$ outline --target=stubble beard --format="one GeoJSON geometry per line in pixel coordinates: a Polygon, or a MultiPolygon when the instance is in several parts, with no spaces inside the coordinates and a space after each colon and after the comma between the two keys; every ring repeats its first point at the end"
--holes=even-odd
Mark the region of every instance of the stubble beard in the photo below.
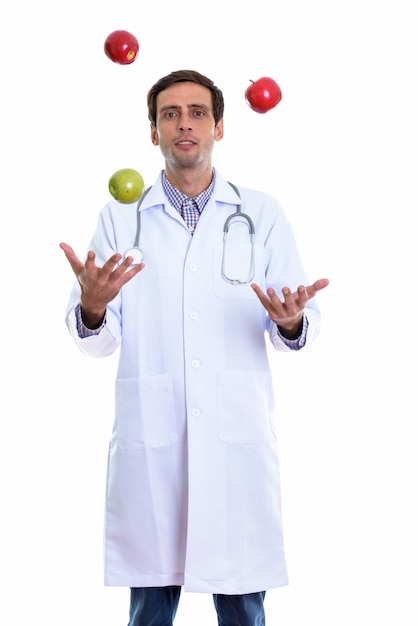
{"type": "Polygon", "coordinates": [[[164,151],[163,155],[168,165],[173,171],[198,170],[204,170],[211,161],[211,157],[213,145],[210,150],[208,146],[207,148],[197,154],[177,154],[170,150],[164,151]]]}

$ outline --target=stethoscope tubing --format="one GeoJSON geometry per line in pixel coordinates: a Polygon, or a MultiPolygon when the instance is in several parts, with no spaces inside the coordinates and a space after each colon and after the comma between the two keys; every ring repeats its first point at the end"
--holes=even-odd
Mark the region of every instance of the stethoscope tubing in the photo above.
{"type": "MultiPolygon", "coordinates": [[[[236,205],[236,211],[227,217],[224,224],[223,233],[223,249],[221,273],[224,279],[233,284],[245,284],[251,282],[254,277],[254,252],[255,230],[253,221],[249,215],[241,211],[241,203],[236,205]],[[225,255],[230,225],[233,220],[238,218],[243,219],[248,223],[251,247],[251,256],[249,274],[246,280],[238,279],[233,279],[227,276],[225,272],[225,255]]],[[[137,206],[137,227],[133,247],[127,250],[124,254],[124,259],[129,256],[133,257],[132,265],[138,264],[143,261],[144,256],[142,251],[139,247],[140,236],[141,232],[141,214],[140,207],[145,197],[151,188],[150,186],[144,192],[138,201],[137,206]]],[[[238,189],[233,183],[229,183],[240,199],[240,194],[238,189]]]]}

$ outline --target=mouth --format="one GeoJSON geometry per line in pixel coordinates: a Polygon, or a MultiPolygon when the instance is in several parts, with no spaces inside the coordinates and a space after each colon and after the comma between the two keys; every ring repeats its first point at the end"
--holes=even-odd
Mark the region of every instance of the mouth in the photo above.
{"type": "Polygon", "coordinates": [[[183,139],[175,143],[176,146],[187,147],[196,145],[196,142],[187,139],[183,139]]]}

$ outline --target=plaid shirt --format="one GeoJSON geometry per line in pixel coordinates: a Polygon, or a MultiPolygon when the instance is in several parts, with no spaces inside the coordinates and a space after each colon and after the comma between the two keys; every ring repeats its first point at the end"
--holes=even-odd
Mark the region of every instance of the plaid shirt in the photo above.
{"type": "Polygon", "coordinates": [[[213,190],[215,181],[215,172],[213,169],[213,177],[209,186],[197,196],[191,198],[173,186],[168,180],[165,171],[163,170],[161,179],[164,192],[171,205],[178,211],[183,218],[189,230],[192,234],[194,232],[201,213],[209,200],[213,190]]]}

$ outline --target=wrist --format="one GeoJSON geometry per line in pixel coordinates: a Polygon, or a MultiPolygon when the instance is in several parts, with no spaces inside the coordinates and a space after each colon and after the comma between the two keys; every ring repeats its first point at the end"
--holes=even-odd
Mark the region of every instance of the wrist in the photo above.
{"type": "Polygon", "coordinates": [[[299,338],[302,333],[303,329],[303,314],[297,321],[290,324],[281,325],[276,322],[279,331],[282,336],[289,340],[293,340],[299,338]]]}
{"type": "Polygon", "coordinates": [[[80,301],[80,308],[81,318],[83,323],[88,329],[93,330],[99,328],[102,324],[106,313],[106,309],[101,309],[95,310],[86,308],[80,301]]]}

